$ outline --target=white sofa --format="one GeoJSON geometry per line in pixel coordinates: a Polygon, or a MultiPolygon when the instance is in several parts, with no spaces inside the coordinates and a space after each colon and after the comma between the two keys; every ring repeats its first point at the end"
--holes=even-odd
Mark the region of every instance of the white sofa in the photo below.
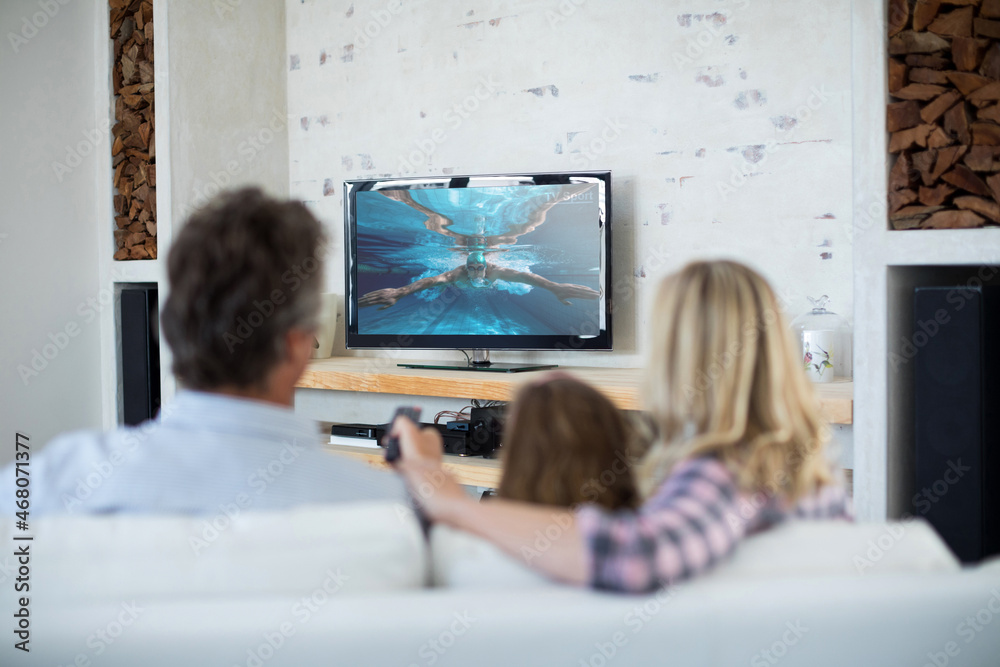
{"type": "Polygon", "coordinates": [[[436,527],[428,549],[410,512],[391,504],[352,504],[279,512],[200,518],[153,516],[55,517],[34,521],[30,553],[30,654],[15,649],[17,562],[11,555],[21,534],[7,518],[0,523],[0,631],[0,665],[103,666],[206,665],[259,667],[285,665],[594,665],[874,665],[1000,665],[1000,561],[963,570],[926,523],[866,525],[792,523],[747,540],[731,560],[706,577],[652,595],[632,596],[579,590],[548,582],[478,539],[436,527]]]}

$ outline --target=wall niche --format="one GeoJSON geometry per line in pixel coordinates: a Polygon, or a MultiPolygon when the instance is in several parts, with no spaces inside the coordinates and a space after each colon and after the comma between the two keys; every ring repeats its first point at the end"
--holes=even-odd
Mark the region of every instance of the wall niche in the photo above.
{"type": "Polygon", "coordinates": [[[112,155],[115,221],[115,260],[157,259],[154,74],[153,23],[152,0],[110,0],[110,35],[114,48],[111,73],[114,99],[114,115],[112,155]]]}
{"type": "Polygon", "coordinates": [[[891,229],[976,228],[1000,224],[1000,0],[890,0],[888,7],[888,87],[891,100],[886,111],[890,153],[897,156],[889,176],[888,199],[891,229]]]}

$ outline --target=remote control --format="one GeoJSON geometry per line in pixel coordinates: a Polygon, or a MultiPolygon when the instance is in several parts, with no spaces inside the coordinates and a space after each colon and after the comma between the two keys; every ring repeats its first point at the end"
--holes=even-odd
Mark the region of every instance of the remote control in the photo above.
{"type": "MultiPolygon", "coordinates": [[[[419,425],[419,419],[421,412],[421,408],[413,406],[405,406],[397,408],[390,423],[390,430],[395,422],[397,417],[402,416],[407,417],[419,425]]],[[[391,435],[387,435],[385,460],[390,463],[399,459],[401,454],[399,446],[399,441],[398,437],[391,435]]]]}

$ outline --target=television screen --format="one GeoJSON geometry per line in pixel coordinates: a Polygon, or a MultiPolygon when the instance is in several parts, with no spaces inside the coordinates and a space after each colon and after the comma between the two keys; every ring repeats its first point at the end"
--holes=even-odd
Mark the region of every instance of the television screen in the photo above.
{"type": "Polygon", "coordinates": [[[347,231],[348,347],[373,347],[396,343],[418,348],[548,349],[561,347],[610,349],[609,305],[605,297],[610,277],[608,219],[610,173],[454,177],[438,179],[379,179],[344,183],[347,231]]]}

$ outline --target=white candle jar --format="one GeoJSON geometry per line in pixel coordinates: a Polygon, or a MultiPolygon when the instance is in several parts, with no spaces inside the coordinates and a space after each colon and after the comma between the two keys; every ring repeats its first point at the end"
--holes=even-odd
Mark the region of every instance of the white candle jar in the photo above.
{"type": "Polygon", "coordinates": [[[832,382],[836,379],[850,379],[852,375],[852,339],[850,326],[844,318],[826,309],[829,298],[824,295],[818,299],[808,298],[814,307],[810,312],[801,315],[793,320],[791,327],[798,340],[803,369],[812,381],[820,383],[832,382]]]}

